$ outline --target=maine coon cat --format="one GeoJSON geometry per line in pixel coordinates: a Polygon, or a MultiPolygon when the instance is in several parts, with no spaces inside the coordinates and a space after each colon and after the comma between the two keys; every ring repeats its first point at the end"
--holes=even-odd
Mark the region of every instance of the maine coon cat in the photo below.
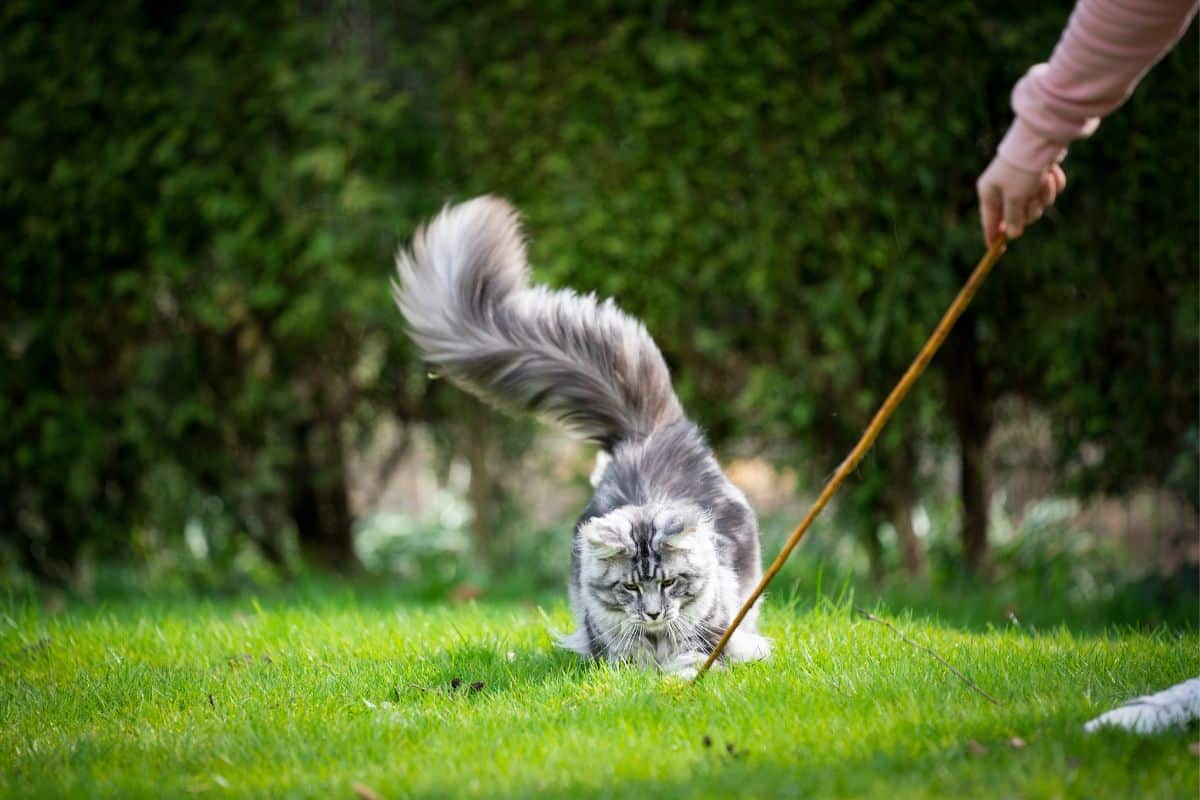
{"type": "MultiPolygon", "coordinates": [[[[437,371],[464,389],[508,411],[534,413],[556,421],[604,449],[593,481],[595,493],[574,528],[569,598],[579,627],[560,644],[584,656],[654,665],[683,676],[694,675],[761,576],[757,521],[743,494],[724,475],[698,427],[687,419],[673,390],[665,360],[642,324],[619,310],[612,301],[530,285],[525,243],[516,211],[503,200],[486,195],[446,209],[415,234],[411,249],[398,253],[395,297],[413,340],[437,371]]],[[[722,657],[731,661],[762,659],[769,655],[769,641],[756,632],[756,607],[729,641],[722,657]]]]}

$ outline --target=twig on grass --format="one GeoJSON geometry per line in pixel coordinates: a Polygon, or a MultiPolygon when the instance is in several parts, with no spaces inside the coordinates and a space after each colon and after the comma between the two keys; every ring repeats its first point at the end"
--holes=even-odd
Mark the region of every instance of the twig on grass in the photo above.
{"type": "Polygon", "coordinates": [[[867,619],[880,624],[891,630],[904,642],[927,653],[942,664],[973,690],[995,705],[1003,706],[1004,704],[978,686],[977,684],[953,666],[935,651],[928,647],[912,640],[889,622],[872,614],[861,608],[856,606],[854,610],[867,619]]]}

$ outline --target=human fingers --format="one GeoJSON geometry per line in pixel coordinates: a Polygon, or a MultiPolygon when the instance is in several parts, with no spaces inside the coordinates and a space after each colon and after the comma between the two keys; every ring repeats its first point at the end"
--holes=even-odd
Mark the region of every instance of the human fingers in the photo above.
{"type": "Polygon", "coordinates": [[[1056,195],[1061,194],[1065,189],[1067,182],[1067,178],[1065,172],[1059,164],[1053,164],[1050,170],[1050,174],[1054,179],[1056,186],[1056,195]]]}
{"type": "Polygon", "coordinates": [[[1004,197],[1003,225],[1005,234],[1011,239],[1018,238],[1022,233],[1027,222],[1025,209],[1029,198],[1017,197],[1010,194],[1004,197]]]}
{"type": "Polygon", "coordinates": [[[1042,217],[1047,204],[1043,203],[1041,196],[1035,196],[1028,200],[1024,208],[1025,226],[1030,225],[1042,217]]]}
{"type": "Polygon", "coordinates": [[[1042,176],[1040,184],[1039,191],[1036,197],[1042,207],[1048,207],[1054,203],[1057,193],[1057,181],[1049,170],[1042,176]]]}

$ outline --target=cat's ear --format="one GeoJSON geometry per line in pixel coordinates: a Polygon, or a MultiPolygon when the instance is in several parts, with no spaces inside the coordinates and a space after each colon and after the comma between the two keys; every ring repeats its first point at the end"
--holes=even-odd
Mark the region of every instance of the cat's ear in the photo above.
{"type": "Polygon", "coordinates": [[[623,525],[621,520],[614,520],[607,517],[597,517],[589,520],[580,526],[580,537],[591,554],[600,559],[610,559],[631,556],[633,551],[632,542],[627,533],[627,525],[623,525]]]}
{"type": "Polygon", "coordinates": [[[657,530],[657,545],[669,549],[682,551],[691,550],[698,546],[711,532],[711,518],[701,510],[686,508],[680,509],[671,509],[658,515],[655,520],[655,526],[657,530]]]}
{"type": "Polygon", "coordinates": [[[662,540],[665,547],[675,550],[692,550],[703,535],[699,524],[687,524],[667,533],[662,540]]]}

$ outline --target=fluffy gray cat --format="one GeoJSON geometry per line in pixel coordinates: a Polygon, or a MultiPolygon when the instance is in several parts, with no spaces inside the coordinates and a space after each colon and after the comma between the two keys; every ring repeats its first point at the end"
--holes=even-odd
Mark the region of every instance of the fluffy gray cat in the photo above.
{"type": "MultiPolygon", "coordinates": [[[[428,361],[455,384],[507,410],[531,412],[554,420],[604,449],[593,482],[596,491],[574,529],[570,599],[579,627],[561,645],[585,656],[653,665],[685,677],[694,675],[761,576],[757,521],[743,494],[724,475],[698,427],[687,419],[675,395],[664,359],[643,325],[606,300],[530,285],[524,240],[516,211],[502,199],[485,196],[448,208],[415,234],[411,250],[398,253],[395,295],[410,334],[428,361]]],[[[756,632],[757,607],[733,635],[722,656],[731,661],[758,660],[769,655],[770,642],[756,632]]]]}

